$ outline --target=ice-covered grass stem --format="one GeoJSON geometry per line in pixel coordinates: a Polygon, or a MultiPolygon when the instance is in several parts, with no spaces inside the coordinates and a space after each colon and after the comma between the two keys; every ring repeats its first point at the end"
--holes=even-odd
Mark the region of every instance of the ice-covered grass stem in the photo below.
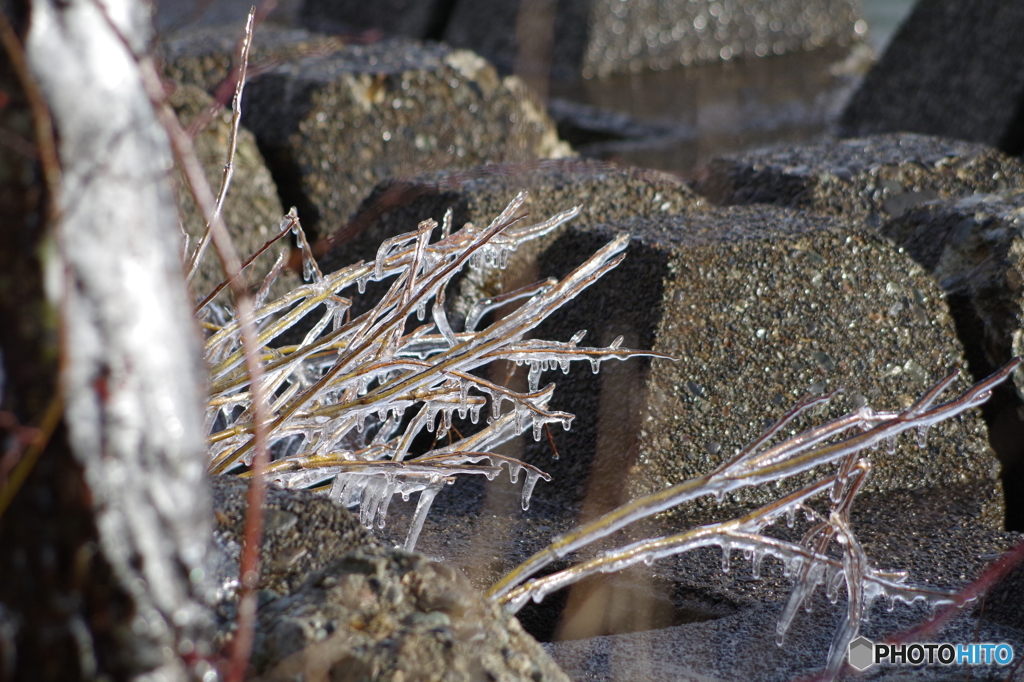
{"type": "Polygon", "coordinates": [[[832,398],[835,393],[802,401],[758,438],[712,472],[637,499],[561,537],[517,567],[491,588],[489,594],[515,613],[529,600],[539,601],[552,592],[594,574],[612,572],[707,546],[721,547],[723,572],[729,570],[731,552],[738,549],[751,561],[754,578],[759,576],[763,559],[769,555],[783,562],[785,575],[795,584],[777,625],[777,642],[780,646],[799,608],[807,603],[818,586],[824,585],[828,598],[835,603],[844,584],[847,597],[847,611],[833,638],[823,676],[832,680],[841,670],[848,645],[856,637],[875,600],[884,596],[889,603],[923,601],[934,607],[945,605],[961,606],[978,595],[970,591],[958,593],[908,584],[906,571],[877,569],[871,563],[852,530],[849,511],[872,466],[864,452],[885,443],[890,454],[894,449],[896,436],[915,429],[918,445],[925,447],[927,428],[987,402],[993,387],[1008,378],[1022,361],[1014,359],[1000,370],[947,403],[934,404],[960,373],[951,373],[925,393],[914,405],[900,412],[875,412],[868,406],[770,445],[773,439],[798,416],[832,398]],[[533,578],[542,568],[635,522],[709,494],[721,500],[725,494],[743,487],[779,481],[824,465],[834,465],[837,471],[740,518],[701,526],[681,533],[635,542],[541,578],[533,578]],[[813,524],[798,543],[767,536],[762,531],[784,517],[791,528],[800,514],[813,524]],[[824,516],[807,505],[808,499],[827,495],[829,511],[824,516]]]}
{"type": "MultiPolygon", "coordinates": [[[[454,231],[449,210],[440,226],[432,220],[422,221],[415,231],[384,241],[372,263],[358,263],[325,276],[311,264],[305,268],[312,281],[271,302],[260,303],[255,313],[264,371],[262,389],[269,397],[269,444],[284,453],[266,468],[267,479],[284,486],[319,489],[346,506],[359,505],[361,522],[383,527],[391,498],[420,494],[405,546],[412,550],[434,496],[458,475],[483,475],[492,480],[505,467],[514,483],[524,476],[522,506],[526,508],[537,479],[551,477],[535,467],[495,452],[500,445],[528,430],[537,440],[549,422],[569,428],[574,415],[548,409],[555,385],[539,386],[542,370],[558,367],[566,372],[573,361],[587,360],[596,373],[604,360],[663,354],[621,348],[621,338],[604,348],[580,346],[583,332],[564,342],[525,338],[529,331],[620,262],[629,236],[619,235],[562,280],[550,279],[498,296],[475,301],[460,331],[449,321],[444,303],[446,288],[464,267],[504,267],[511,252],[525,242],[546,235],[578,214],[578,207],[533,224],[516,217],[527,198],[523,192],[484,229],[470,223],[454,231]],[[518,391],[482,378],[480,369],[499,360],[529,366],[526,391],[518,391]],[[371,308],[353,317],[352,300],[341,295],[348,287],[364,293],[368,282],[394,279],[389,289],[371,308]],[[306,318],[314,321],[298,345],[278,345],[276,339],[306,318]],[[477,431],[453,437],[453,417],[477,423],[477,431]],[[417,452],[413,442],[422,432],[435,433],[434,446],[417,452]],[[515,300],[520,304],[509,313],[503,306],[515,300]]],[[[211,472],[241,471],[250,464],[254,442],[250,384],[236,320],[217,325],[209,316],[206,349],[212,375],[209,408],[211,472]]],[[[307,264],[313,263],[307,246],[302,250],[307,264]]]]}

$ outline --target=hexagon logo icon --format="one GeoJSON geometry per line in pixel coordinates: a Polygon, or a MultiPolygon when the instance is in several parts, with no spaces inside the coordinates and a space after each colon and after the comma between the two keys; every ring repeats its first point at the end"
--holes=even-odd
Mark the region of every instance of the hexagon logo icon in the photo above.
{"type": "Polygon", "coordinates": [[[864,636],[859,636],[850,643],[848,649],[848,661],[850,665],[859,671],[863,671],[873,664],[873,658],[874,644],[864,636]]]}

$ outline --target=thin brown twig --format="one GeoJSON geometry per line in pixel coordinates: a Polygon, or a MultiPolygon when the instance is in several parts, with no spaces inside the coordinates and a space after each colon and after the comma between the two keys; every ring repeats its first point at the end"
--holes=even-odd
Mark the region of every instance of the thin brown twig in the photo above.
{"type": "Polygon", "coordinates": [[[5,12],[0,8],[0,40],[22,87],[31,110],[36,136],[35,142],[38,159],[42,167],[44,180],[50,197],[48,218],[56,220],[61,172],[50,112],[45,100],[26,62],[24,48],[5,12]]]}
{"type": "Polygon", "coordinates": [[[1,518],[29,474],[48,443],[63,414],[63,400],[59,392],[52,398],[31,442],[13,469],[4,486],[0,490],[0,516],[1,518]]]}
{"type": "Polygon", "coordinates": [[[203,256],[209,244],[214,223],[221,218],[224,203],[234,173],[234,161],[241,116],[241,103],[246,77],[249,51],[251,46],[256,9],[254,5],[249,14],[245,31],[245,36],[241,44],[238,65],[238,75],[232,107],[233,109],[230,128],[227,159],[223,171],[221,183],[212,214],[208,219],[206,229],[190,260],[186,276],[186,284],[191,284],[203,256]]]}
{"type": "MultiPolygon", "coordinates": [[[[241,265],[241,270],[243,271],[276,242],[288,234],[299,220],[295,217],[276,235],[267,241],[241,265]]],[[[223,289],[229,286],[230,280],[226,279],[220,282],[194,309],[193,314],[197,315],[218,296],[223,289]]]]}
{"type": "Polygon", "coordinates": [[[553,458],[556,460],[560,458],[560,455],[555,444],[554,440],[549,427],[549,424],[545,423],[543,427],[550,445],[553,451],[553,458]]]}

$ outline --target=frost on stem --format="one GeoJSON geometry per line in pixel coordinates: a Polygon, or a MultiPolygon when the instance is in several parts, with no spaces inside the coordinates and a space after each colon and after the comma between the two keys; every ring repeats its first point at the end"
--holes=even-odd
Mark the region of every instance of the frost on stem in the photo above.
{"type": "Polygon", "coordinates": [[[755,579],[759,574],[763,559],[768,555],[784,562],[784,575],[794,581],[794,588],[777,624],[777,642],[780,646],[796,613],[822,585],[829,599],[836,604],[841,586],[846,587],[847,611],[831,645],[823,676],[830,680],[839,673],[848,647],[877,598],[884,596],[891,610],[896,602],[923,601],[935,607],[948,603],[960,606],[975,597],[907,584],[907,572],[875,569],[851,529],[849,512],[854,498],[863,485],[872,465],[863,452],[908,430],[915,430],[920,445],[929,427],[988,401],[992,387],[1006,379],[1022,361],[1016,359],[950,402],[934,405],[938,397],[953,383],[958,373],[954,372],[927,391],[913,406],[901,412],[876,413],[869,406],[771,445],[770,441],[797,416],[833,397],[835,393],[803,401],[787,413],[766,432],[731,459],[708,474],[633,501],[584,526],[558,538],[494,585],[488,593],[514,613],[531,599],[539,602],[548,594],[592,574],[618,571],[630,566],[709,546],[722,548],[722,571],[729,571],[731,553],[738,549],[751,563],[755,579]],[[531,578],[547,564],[613,533],[631,523],[705,495],[721,496],[742,487],[778,481],[822,465],[835,465],[835,473],[737,519],[702,526],[674,535],[649,539],[599,553],[595,558],[540,578],[531,578]],[[761,533],[782,517],[791,528],[800,514],[813,524],[799,542],[784,541],[761,533]],[[829,513],[821,515],[805,504],[811,497],[828,495],[829,513]]]}
{"type": "MultiPolygon", "coordinates": [[[[545,424],[557,423],[568,430],[574,415],[548,409],[554,386],[540,387],[541,372],[559,367],[565,373],[572,361],[588,360],[596,372],[602,360],[661,354],[620,348],[621,339],[606,348],[580,347],[583,331],[567,342],[526,339],[525,334],[620,262],[629,237],[621,234],[560,281],[552,279],[474,304],[461,332],[454,329],[445,312],[443,292],[462,267],[506,267],[510,253],[523,243],[547,234],[579,213],[576,207],[537,224],[523,225],[513,217],[527,198],[523,192],[484,230],[469,223],[453,233],[450,213],[445,216],[439,239],[432,241],[437,223],[426,219],[414,231],[384,241],[373,263],[359,263],[323,276],[315,266],[295,215],[288,215],[281,230],[294,230],[302,246],[307,283],[275,301],[259,300],[255,315],[264,371],[262,392],[269,400],[269,446],[281,455],[267,467],[267,477],[282,486],[318,489],[344,505],[358,506],[362,524],[384,526],[389,502],[395,496],[420,495],[405,547],[412,550],[435,495],[457,476],[475,474],[494,479],[505,466],[514,484],[523,472],[522,507],[526,509],[537,480],[551,478],[539,469],[493,452],[498,446],[528,430],[539,440],[545,424]],[[529,366],[528,388],[524,393],[487,381],[476,370],[498,360],[529,366]],[[394,279],[390,288],[371,310],[352,318],[351,301],[340,293],[353,285],[363,293],[367,282],[394,279]],[[282,334],[307,317],[314,323],[298,346],[274,344],[282,334]],[[435,434],[434,443],[426,452],[414,452],[413,441],[422,432],[435,434]],[[478,330],[485,317],[514,300],[520,306],[478,330]],[[478,424],[476,432],[463,437],[452,424],[454,416],[478,424]]],[[[211,390],[207,413],[211,472],[244,472],[253,457],[252,399],[238,321],[207,305],[206,357],[211,369],[211,390]]],[[[259,291],[268,292],[276,267],[259,291]]]]}

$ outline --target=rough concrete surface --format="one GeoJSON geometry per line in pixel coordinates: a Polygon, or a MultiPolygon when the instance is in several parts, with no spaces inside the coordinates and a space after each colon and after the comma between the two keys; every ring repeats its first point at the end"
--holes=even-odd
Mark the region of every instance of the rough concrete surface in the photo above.
{"type": "MultiPolygon", "coordinates": [[[[927,269],[946,292],[958,317],[964,342],[983,354],[986,368],[996,368],[1024,351],[1024,300],[1021,293],[1024,288],[1024,244],[1021,240],[1021,225],[1024,220],[1024,186],[1003,192],[970,195],[957,200],[937,201],[912,209],[887,223],[882,233],[891,238],[927,269]]],[[[1024,377],[1018,373],[1015,379],[1020,390],[1024,390],[1024,377]]]]}
{"type": "MultiPolygon", "coordinates": [[[[621,488],[622,476],[632,473],[631,495],[653,491],[709,471],[753,438],[805,393],[845,386],[846,391],[825,413],[814,415],[815,422],[866,402],[881,411],[903,408],[939,378],[964,362],[941,291],[918,265],[885,242],[829,217],[766,207],[734,207],[695,215],[635,220],[624,225],[566,232],[540,259],[540,275],[562,273],[622,228],[634,237],[624,264],[585,292],[555,320],[540,325],[538,336],[560,338],[578,329],[588,329],[591,342],[606,343],[621,334],[627,347],[650,348],[678,357],[678,362],[637,360],[606,365],[597,378],[577,369],[567,377],[549,376],[560,384],[552,405],[578,415],[572,431],[554,436],[561,451],[595,456],[588,486],[621,488]]],[[[982,492],[997,488],[998,466],[987,443],[985,424],[974,413],[934,428],[923,451],[904,435],[893,457],[878,456],[868,486],[874,489],[911,488],[975,480],[982,492]]],[[[765,502],[778,491],[737,491],[736,501],[765,502]]],[[[989,522],[996,527],[1001,521],[1001,505],[994,506],[989,522]]],[[[962,377],[955,385],[962,390],[969,383],[962,377]]]]}
{"type": "Polygon", "coordinates": [[[1024,149],[1024,44],[1020,37],[1024,24],[1024,7],[1020,3],[991,0],[964,2],[957,0],[927,0],[917,3],[911,14],[903,23],[880,60],[867,76],[840,119],[840,127],[846,136],[885,132],[912,131],[986,143],[1013,154],[1020,154],[1024,149]]]}
{"type": "MultiPolygon", "coordinates": [[[[241,39],[244,33],[245,14],[231,24],[187,26],[165,36],[158,46],[163,62],[164,73],[172,80],[201,87],[216,95],[222,104],[229,105],[234,91],[233,82],[225,83],[237,61],[241,39]]],[[[250,77],[284,62],[308,57],[328,55],[342,48],[345,42],[338,37],[265,22],[256,28],[250,51],[248,73],[250,77]]]]}
{"type": "Polygon", "coordinates": [[[376,184],[385,178],[412,175],[439,168],[467,168],[487,162],[515,162],[568,155],[571,151],[560,141],[542,106],[516,77],[500,78],[485,60],[467,51],[412,41],[385,40],[368,45],[347,47],[328,56],[285,63],[250,80],[243,122],[254,132],[276,178],[283,203],[297,206],[304,224],[320,235],[328,235],[346,225],[351,213],[376,184]]]}
{"type": "MultiPolygon", "coordinates": [[[[223,217],[239,255],[244,261],[279,231],[279,225],[284,213],[277,195],[276,187],[251,132],[240,128],[233,163],[233,180],[224,204],[223,217]]],[[[198,119],[208,119],[208,123],[194,134],[193,144],[211,189],[216,193],[222,181],[224,166],[227,160],[231,125],[231,112],[223,109],[213,110],[214,101],[205,91],[194,85],[178,85],[171,94],[170,102],[186,130],[198,119]]],[[[190,251],[195,248],[205,231],[206,223],[196,207],[182,175],[177,175],[177,192],[183,229],[190,239],[190,251]]],[[[226,277],[211,247],[202,261],[193,282],[193,291],[203,297],[226,277]]],[[[251,283],[258,286],[272,266],[279,251],[290,243],[286,239],[260,257],[247,271],[251,283]]],[[[296,276],[284,273],[274,287],[274,293],[283,293],[299,284],[296,276]]]]}
{"type": "MultiPolygon", "coordinates": [[[[601,162],[563,159],[516,164],[495,164],[464,171],[448,171],[381,183],[361,205],[343,234],[317,246],[325,251],[319,262],[325,271],[332,271],[359,260],[372,260],[384,239],[413,230],[420,221],[430,218],[440,223],[449,207],[455,229],[468,222],[486,227],[521,190],[530,194],[518,214],[526,224],[539,222],[577,205],[582,211],[572,222],[578,226],[621,221],[636,215],[674,214],[696,210],[705,203],[675,177],[653,171],[624,168],[601,162]]],[[[452,307],[457,322],[478,298],[512,290],[536,281],[535,255],[554,239],[554,235],[522,245],[513,255],[506,270],[476,269],[465,272],[452,307]]],[[[373,300],[373,288],[368,290],[369,300],[373,300]]]]}
{"type": "Polygon", "coordinates": [[[694,186],[698,192],[714,202],[727,205],[765,203],[843,215],[867,222],[869,227],[879,227],[883,221],[908,209],[936,199],[955,199],[978,192],[987,193],[1003,191],[1024,184],[1024,163],[984,145],[946,138],[904,133],[894,133],[857,138],[829,140],[818,144],[795,146],[788,145],[715,159],[700,174],[694,186]]]}
{"type": "MultiPolygon", "coordinates": [[[[502,614],[496,605],[485,600],[458,571],[417,554],[387,548],[372,537],[347,510],[313,493],[272,489],[268,490],[264,539],[261,551],[261,589],[252,664],[262,680],[441,680],[454,682],[487,679],[499,681],[568,682],[566,677],[533,638],[524,632],[515,619],[502,614]]],[[[217,547],[223,555],[219,580],[228,587],[236,573],[245,516],[247,485],[236,478],[214,478],[217,547]]],[[[229,599],[220,605],[220,639],[228,638],[234,626],[235,604],[229,599]]]]}
{"type": "Polygon", "coordinates": [[[703,0],[682,3],[659,0],[625,3],[615,0],[573,0],[543,3],[518,0],[490,1],[478,0],[456,3],[443,37],[453,45],[470,48],[491,59],[504,72],[529,73],[561,80],[667,68],[740,57],[758,57],[852,42],[866,32],[866,25],[858,24],[858,7],[847,0],[820,0],[798,3],[758,0],[720,3],[703,0]]]}

